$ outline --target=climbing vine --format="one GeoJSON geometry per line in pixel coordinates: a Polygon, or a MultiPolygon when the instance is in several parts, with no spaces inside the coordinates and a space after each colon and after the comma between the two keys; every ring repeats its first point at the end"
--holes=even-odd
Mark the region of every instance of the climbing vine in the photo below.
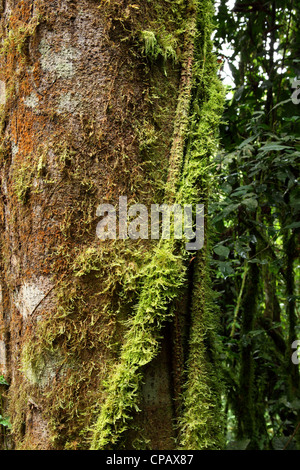
{"type": "MultiPolygon", "coordinates": [[[[141,289],[138,302],[128,323],[128,327],[119,362],[113,370],[107,382],[106,399],[102,407],[93,432],[92,449],[102,449],[114,446],[122,434],[128,427],[131,412],[138,409],[139,390],[142,379],[142,367],[150,362],[158,353],[161,327],[173,316],[172,303],[180,293],[187,271],[187,253],[172,240],[160,242],[154,252],[152,260],[143,268],[141,289]]],[[[181,88],[179,94],[172,149],[169,164],[170,169],[166,194],[166,200],[183,204],[197,202],[208,195],[207,168],[210,155],[216,151],[216,133],[223,102],[223,91],[216,77],[216,63],[211,51],[210,35],[211,31],[212,6],[210,1],[199,1],[194,14],[193,24],[189,26],[188,39],[185,45],[186,59],[183,66],[181,88]]],[[[205,302],[207,282],[199,274],[195,278],[190,347],[190,353],[187,388],[184,398],[184,415],[180,422],[181,432],[181,445],[185,448],[212,448],[220,446],[221,425],[212,423],[218,423],[220,416],[216,411],[218,401],[217,396],[216,382],[206,356],[204,341],[213,326],[210,308],[205,306],[205,302]]],[[[205,270],[205,258],[201,268],[205,270]]]]}

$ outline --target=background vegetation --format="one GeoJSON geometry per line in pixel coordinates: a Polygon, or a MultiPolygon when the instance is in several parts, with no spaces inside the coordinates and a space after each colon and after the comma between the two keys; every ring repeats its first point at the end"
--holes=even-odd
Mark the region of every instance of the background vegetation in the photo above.
{"type": "Polygon", "coordinates": [[[211,261],[215,292],[221,320],[222,366],[225,385],[224,404],[227,417],[227,435],[229,447],[246,449],[290,449],[299,447],[300,436],[299,427],[300,409],[299,368],[291,360],[293,342],[300,338],[298,302],[299,297],[299,207],[300,105],[296,103],[294,81],[300,74],[300,53],[299,2],[291,0],[253,1],[238,0],[235,4],[221,0],[217,11],[215,45],[219,58],[221,78],[227,83],[230,75],[233,84],[228,90],[227,101],[220,132],[221,150],[216,158],[214,177],[215,184],[210,213],[215,233],[215,244],[211,261]]]}

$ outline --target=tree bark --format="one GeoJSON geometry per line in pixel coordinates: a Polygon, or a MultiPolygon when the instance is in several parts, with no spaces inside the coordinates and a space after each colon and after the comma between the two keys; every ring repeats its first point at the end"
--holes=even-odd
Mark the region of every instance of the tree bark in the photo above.
{"type": "MultiPolygon", "coordinates": [[[[180,32],[197,17],[194,2],[146,2],[73,0],[5,0],[1,14],[1,31],[2,39],[0,80],[5,86],[5,103],[1,105],[1,253],[0,370],[10,385],[4,393],[5,411],[12,425],[8,446],[17,449],[85,449],[90,447],[92,426],[109,399],[106,384],[121,356],[127,325],[141,290],[143,266],[156,248],[151,240],[100,241],[96,235],[96,210],[100,203],[118,204],[119,196],[127,196],[128,204],[138,202],[147,205],[163,201],[166,183],[171,194],[181,163],[179,152],[183,153],[191,97],[194,38],[180,32]]],[[[155,349],[154,359],[142,369],[144,384],[139,393],[142,412],[133,415],[123,439],[109,431],[109,447],[171,449],[176,435],[173,424],[175,416],[172,386],[177,369],[171,354],[172,335],[168,329],[160,348],[155,349]]]]}

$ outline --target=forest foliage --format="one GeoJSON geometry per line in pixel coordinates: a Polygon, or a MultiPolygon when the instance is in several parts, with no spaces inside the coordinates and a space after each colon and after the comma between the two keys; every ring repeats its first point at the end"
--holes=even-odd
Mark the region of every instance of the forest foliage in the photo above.
{"type": "Polygon", "coordinates": [[[296,302],[299,298],[299,210],[300,103],[297,99],[297,79],[300,75],[300,50],[299,3],[292,0],[254,1],[239,0],[234,4],[225,0],[221,0],[216,13],[215,49],[219,57],[220,77],[226,82],[231,77],[232,85],[228,86],[226,105],[220,130],[220,150],[215,160],[214,181],[216,182],[210,208],[211,222],[214,228],[214,247],[211,262],[217,303],[221,320],[222,366],[225,386],[224,403],[227,420],[227,436],[229,448],[252,449],[293,449],[299,447],[300,438],[299,425],[300,411],[299,366],[291,361],[292,345],[300,336],[299,313],[296,302]]]}

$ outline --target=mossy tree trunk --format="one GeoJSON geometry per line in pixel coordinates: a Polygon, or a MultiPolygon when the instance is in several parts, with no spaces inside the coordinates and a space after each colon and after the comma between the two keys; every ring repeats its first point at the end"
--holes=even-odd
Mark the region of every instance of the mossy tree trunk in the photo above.
{"type": "Polygon", "coordinates": [[[127,196],[128,203],[199,202],[208,189],[206,164],[216,145],[215,135],[222,106],[222,91],[216,78],[216,69],[210,42],[212,7],[210,1],[130,1],[5,0],[1,13],[1,45],[0,80],[5,86],[5,99],[1,105],[1,240],[0,371],[10,385],[1,392],[12,427],[8,444],[17,449],[70,449],[126,447],[170,449],[176,447],[174,419],[184,423],[180,445],[190,449],[195,441],[200,449],[220,446],[220,427],[215,423],[218,406],[217,386],[211,392],[210,355],[205,346],[210,325],[205,324],[196,338],[205,310],[207,292],[198,275],[196,289],[189,288],[192,277],[187,275],[190,255],[172,241],[165,243],[147,240],[100,241],[96,235],[96,209],[100,203],[117,204],[119,196],[127,196]],[[198,375],[186,380],[203,401],[202,416],[197,416],[197,403],[174,406],[174,385],[186,381],[181,374],[191,349],[193,368],[197,359],[194,344],[202,345],[198,375]],[[190,304],[192,308],[192,323],[198,325],[180,347],[184,353],[178,358],[178,337],[166,322],[173,318],[186,327],[190,304]],[[195,419],[206,424],[196,431],[201,439],[192,438],[194,426],[186,433],[190,406],[195,419]],[[184,290],[194,300],[176,303],[176,316],[172,305],[184,290]],[[193,124],[188,143],[189,121],[193,124]],[[185,418],[176,415],[183,408],[185,418]],[[202,297],[198,306],[195,292],[202,297]]]}

